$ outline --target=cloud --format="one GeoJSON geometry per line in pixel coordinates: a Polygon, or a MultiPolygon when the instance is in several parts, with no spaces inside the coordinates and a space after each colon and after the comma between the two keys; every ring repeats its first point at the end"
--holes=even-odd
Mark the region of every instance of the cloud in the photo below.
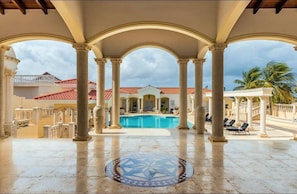
{"type": "MultiPolygon", "coordinates": [[[[269,61],[283,62],[293,69],[293,72],[297,73],[297,51],[294,50],[293,45],[274,41],[243,41],[229,44],[224,53],[224,85],[227,90],[232,90],[235,86],[234,79],[242,79],[242,72],[247,71],[253,67],[258,66],[262,69],[269,61]]],[[[17,43],[13,45],[17,58],[21,60],[18,66],[17,74],[37,75],[48,72],[61,79],[70,79],[76,77],[76,52],[72,45],[64,43],[52,41],[28,41],[17,43]]],[[[179,87],[179,67],[176,58],[172,55],[163,50],[155,48],[144,48],[135,51],[126,56],[123,60],[121,66],[121,86],[145,86],[149,85],[158,86],[179,87]]],[[[212,75],[212,56],[210,50],[205,57],[206,60],[203,66],[203,87],[207,87],[211,89],[212,75]]],[[[97,76],[96,63],[94,60],[95,56],[93,52],[89,52],[88,62],[89,64],[89,80],[96,81],[97,76]]],[[[111,62],[108,61],[105,68],[106,72],[105,78],[106,88],[111,88],[112,74],[111,62]]],[[[188,64],[188,87],[194,87],[194,66],[191,60],[188,64]]]]}

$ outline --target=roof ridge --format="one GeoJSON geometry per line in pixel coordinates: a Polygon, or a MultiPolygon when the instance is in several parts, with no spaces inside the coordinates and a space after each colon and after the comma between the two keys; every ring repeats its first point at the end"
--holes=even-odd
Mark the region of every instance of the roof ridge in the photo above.
{"type": "Polygon", "coordinates": [[[53,93],[40,96],[34,97],[34,99],[42,98],[56,95],[66,93],[71,91],[75,91],[77,89],[73,88],[72,89],[64,90],[60,92],[57,92],[53,93]]]}

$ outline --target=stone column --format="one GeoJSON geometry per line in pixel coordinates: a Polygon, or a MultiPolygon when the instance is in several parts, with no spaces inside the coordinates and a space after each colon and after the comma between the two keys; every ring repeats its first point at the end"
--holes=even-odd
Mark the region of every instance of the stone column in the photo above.
{"type": "Polygon", "coordinates": [[[4,66],[5,52],[9,50],[11,48],[5,45],[0,45],[0,137],[4,137],[5,135],[4,127],[5,111],[4,100],[5,96],[4,85],[4,66]]]}
{"type": "Polygon", "coordinates": [[[253,117],[252,112],[252,99],[254,98],[250,97],[247,97],[247,113],[248,119],[247,119],[249,126],[249,128],[248,126],[249,130],[253,130],[252,123],[252,115],[253,117]]]}
{"type": "Polygon", "coordinates": [[[236,123],[239,123],[239,114],[240,110],[239,112],[239,107],[240,101],[239,103],[240,98],[239,97],[235,97],[235,119],[236,123]]]}
{"type": "Polygon", "coordinates": [[[129,110],[129,98],[127,96],[126,101],[126,111],[128,114],[129,110]]]}
{"type": "Polygon", "coordinates": [[[209,97],[208,101],[208,105],[209,111],[208,109],[209,115],[212,115],[212,99],[213,98],[209,97]]]}
{"type": "Polygon", "coordinates": [[[155,113],[158,113],[158,100],[156,96],[155,97],[155,103],[154,110],[155,108],[155,113]]]}
{"type": "Polygon", "coordinates": [[[140,108],[140,112],[143,112],[144,110],[144,97],[143,97],[139,99],[140,101],[140,106],[141,104],[140,108]]]}
{"type": "Polygon", "coordinates": [[[71,109],[71,122],[74,122],[75,120],[75,110],[73,109],[71,109]]]}
{"type": "MultiPolygon", "coordinates": [[[[195,111],[195,100],[193,95],[190,96],[191,112],[193,114],[195,111]]],[[[193,128],[196,128],[194,126],[196,125],[194,125],[193,128]]]]}
{"type": "Polygon", "coordinates": [[[158,101],[158,108],[160,114],[161,111],[161,98],[159,96],[158,101]]]}
{"type": "Polygon", "coordinates": [[[267,97],[260,97],[260,137],[268,137],[267,133],[266,132],[266,114],[267,106],[266,102],[267,98],[266,100],[267,97]]]}
{"type": "Polygon", "coordinates": [[[13,125],[13,119],[14,121],[13,114],[13,78],[16,72],[12,70],[5,69],[6,86],[5,89],[6,93],[5,102],[5,118],[4,127],[5,131],[8,135],[15,134],[16,130],[15,132],[16,128],[13,125]]]}
{"type": "Polygon", "coordinates": [[[140,98],[138,98],[137,101],[137,112],[140,112],[140,98]]]}
{"type": "Polygon", "coordinates": [[[218,43],[211,46],[210,49],[212,52],[212,134],[209,138],[210,141],[217,142],[225,142],[227,141],[224,136],[224,133],[223,128],[224,130],[223,121],[223,101],[224,95],[223,97],[224,91],[224,49],[226,48],[226,44],[222,43],[218,43]]]}
{"type": "Polygon", "coordinates": [[[86,141],[92,138],[89,136],[88,131],[88,99],[88,50],[91,48],[86,44],[82,43],[78,43],[73,45],[73,46],[76,50],[77,60],[77,131],[76,135],[73,140],[76,141],[86,141]]]}
{"type": "Polygon", "coordinates": [[[203,88],[203,64],[205,61],[205,59],[194,59],[193,62],[195,66],[195,95],[194,100],[195,98],[194,105],[194,111],[195,115],[194,118],[194,122],[195,120],[193,128],[197,129],[197,133],[199,134],[203,134],[205,129],[205,109],[202,104],[203,96],[202,90],[203,88]]]}
{"type": "Polygon", "coordinates": [[[39,123],[41,116],[41,108],[39,107],[32,107],[33,110],[32,115],[32,122],[37,125],[39,123]]]}
{"type": "Polygon", "coordinates": [[[93,110],[94,124],[95,133],[97,134],[101,134],[105,125],[105,118],[104,120],[105,114],[105,104],[104,100],[105,90],[105,69],[106,59],[102,58],[98,59],[95,59],[95,60],[97,64],[97,76],[96,95],[96,105],[93,110]]]}
{"type": "Polygon", "coordinates": [[[178,60],[179,66],[179,88],[180,86],[179,95],[179,126],[176,128],[181,129],[189,129],[188,125],[187,124],[187,65],[189,60],[187,59],[180,59],[178,60]]]}
{"type": "Polygon", "coordinates": [[[119,129],[121,128],[120,121],[120,65],[122,61],[120,58],[112,58],[111,60],[110,58],[112,65],[112,114],[111,112],[112,116],[111,117],[112,119],[110,128],[113,129],[119,129]]]}

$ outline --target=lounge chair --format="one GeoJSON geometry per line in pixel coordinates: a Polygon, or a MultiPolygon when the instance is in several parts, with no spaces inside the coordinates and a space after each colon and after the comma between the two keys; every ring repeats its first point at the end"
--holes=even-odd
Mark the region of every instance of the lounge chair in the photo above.
{"type": "Polygon", "coordinates": [[[209,115],[209,113],[206,113],[205,116],[205,121],[208,119],[209,115]]]}
{"type": "Polygon", "coordinates": [[[206,118],[207,123],[208,122],[212,122],[212,116],[208,116],[208,118],[206,118]]]}
{"type": "Polygon", "coordinates": [[[224,118],[224,122],[223,120],[224,126],[228,120],[228,118],[224,118]]]}
{"type": "Polygon", "coordinates": [[[224,123],[224,127],[232,127],[235,122],[235,120],[233,119],[228,122],[224,123]]]}
{"type": "Polygon", "coordinates": [[[246,134],[248,131],[248,134],[250,134],[247,128],[249,124],[244,122],[241,126],[237,127],[232,127],[234,126],[228,127],[226,129],[227,131],[232,132],[238,133],[243,132],[246,134]]]}

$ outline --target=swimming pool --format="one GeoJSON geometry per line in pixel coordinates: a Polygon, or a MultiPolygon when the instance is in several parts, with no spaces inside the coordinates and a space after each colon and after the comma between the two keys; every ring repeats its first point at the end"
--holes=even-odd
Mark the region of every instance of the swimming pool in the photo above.
{"type": "MultiPolygon", "coordinates": [[[[179,124],[179,117],[173,116],[167,116],[149,115],[136,115],[132,116],[121,116],[120,119],[120,123],[122,127],[127,128],[176,128],[179,124]]],[[[188,121],[188,126],[191,127],[194,125],[188,121]]]]}

